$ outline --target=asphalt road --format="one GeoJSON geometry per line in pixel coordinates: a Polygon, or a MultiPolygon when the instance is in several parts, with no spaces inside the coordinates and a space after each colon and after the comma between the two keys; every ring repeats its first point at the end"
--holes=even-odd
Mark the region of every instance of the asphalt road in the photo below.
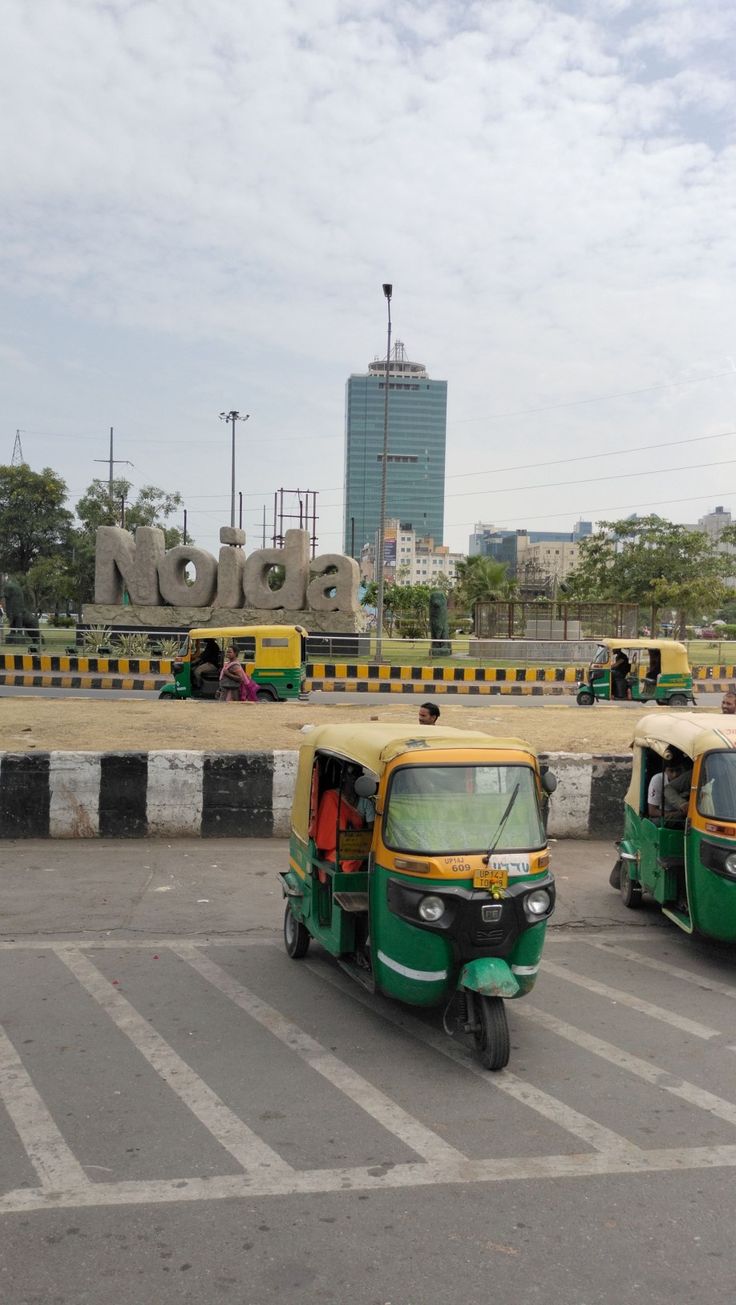
{"type": "Polygon", "coordinates": [[[207,1305],[211,1302],[362,1305],[526,1305],[733,1304],[733,1182],[736,1163],[735,964],[732,952],[689,940],[653,911],[627,912],[607,884],[611,845],[559,842],[552,851],[560,898],[538,987],[525,1001],[508,1004],[513,1046],[510,1068],[497,1076],[479,1069],[465,1046],[446,1037],[437,1012],[419,1013],[367,995],[315,946],[301,963],[287,959],[279,938],[282,905],[275,873],[286,863],[283,842],[3,843],[0,939],[0,1293],[11,1305],[207,1305]]]}

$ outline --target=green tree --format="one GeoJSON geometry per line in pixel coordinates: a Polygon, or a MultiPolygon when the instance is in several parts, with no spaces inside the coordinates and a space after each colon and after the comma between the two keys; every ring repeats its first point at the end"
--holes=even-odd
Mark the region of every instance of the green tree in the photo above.
{"type": "Polygon", "coordinates": [[[64,506],[68,490],[63,479],[50,468],[45,468],[39,473],[33,472],[25,463],[14,466],[0,466],[0,571],[24,576],[37,558],[51,556],[61,547],[64,535],[72,520],[72,515],[64,506]]]}
{"type": "MultiPolygon", "coordinates": [[[[384,619],[390,636],[396,633],[415,638],[429,637],[429,603],[432,586],[425,584],[408,585],[392,583],[384,584],[384,619]]],[[[377,602],[377,584],[374,580],[368,584],[362,601],[364,606],[375,607],[377,602]]]]}
{"type": "Polygon", "coordinates": [[[632,602],[651,609],[654,630],[659,609],[668,608],[677,613],[677,627],[682,636],[689,616],[703,617],[703,613],[714,611],[729,593],[723,580],[733,570],[733,559],[718,551],[705,533],[652,515],[612,522],[600,522],[598,531],[581,542],[579,565],[567,581],[567,594],[571,599],[632,602]]]}
{"type": "Polygon", "coordinates": [[[167,549],[182,543],[182,532],[176,527],[168,524],[168,519],[182,507],[183,500],[179,492],[170,493],[151,485],[143,486],[133,502],[127,502],[133,485],[124,478],[113,479],[111,495],[108,481],[97,479],[93,481],[76,505],[76,513],[86,533],[93,538],[99,525],[120,525],[121,505],[125,501],[125,528],[133,532],[138,526],[156,526],[164,531],[167,549]]]}
{"type": "Polygon", "coordinates": [[[26,575],[27,588],[33,600],[33,608],[35,612],[52,611],[57,615],[61,608],[68,610],[75,596],[73,575],[70,570],[68,559],[61,551],[51,556],[39,557],[29,569],[26,575]]]}

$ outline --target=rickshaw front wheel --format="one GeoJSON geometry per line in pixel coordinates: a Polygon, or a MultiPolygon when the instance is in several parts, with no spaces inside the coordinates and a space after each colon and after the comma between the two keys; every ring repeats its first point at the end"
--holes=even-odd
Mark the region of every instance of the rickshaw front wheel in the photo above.
{"type": "Polygon", "coordinates": [[[587,690],[581,690],[577,695],[576,700],[577,704],[583,706],[592,706],[595,700],[593,694],[587,690]]]}
{"type": "Polygon", "coordinates": [[[311,940],[311,936],[305,926],[295,918],[287,902],[284,919],[284,940],[287,953],[291,959],[301,959],[306,955],[311,940]]]}
{"type": "Polygon", "coordinates": [[[504,1001],[501,997],[489,997],[475,994],[475,1002],[477,1026],[474,1034],[476,1049],[483,1066],[492,1071],[499,1071],[507,1065],[510,1057],[510,1037],[504,1001]]]}
{"type": "Polygon", "coordinates": [[[637,909],[641,906],[642,900],[642,892],[641,885],[637,882],[631,879],[627,862],[622,859],[620,863],[620,892],[622,901],[625,906],[630,909],[637,909]]]}

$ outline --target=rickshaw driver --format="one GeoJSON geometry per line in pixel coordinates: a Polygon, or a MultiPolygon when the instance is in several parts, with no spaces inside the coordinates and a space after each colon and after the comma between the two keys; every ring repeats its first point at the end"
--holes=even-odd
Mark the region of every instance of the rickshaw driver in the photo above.
{"type": "Polygon", "coordinates": [[[218,645],[215,640],[210,638],[205,641],[203,648],[198,657],[191,663],[191,671],[192,683],[197,690],[201,690],[204,672],[208,672],[214,675],[219,674],[221,663],[221,653],[218,645]]]}

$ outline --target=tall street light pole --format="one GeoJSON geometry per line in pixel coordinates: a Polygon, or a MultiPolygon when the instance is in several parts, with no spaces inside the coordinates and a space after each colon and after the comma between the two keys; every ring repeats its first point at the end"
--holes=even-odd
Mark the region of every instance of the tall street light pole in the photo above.
{"type": "Polygon", "coordinates": [[[236,421],[241,421],[246,422],[249,418],[249,414],[241,415],[238,411],[232,410],[229,412],[220,412],[220,419],[231,423],[232,432],[231,445],[231,499],[230,526],[235,528],[235,479],[236,469],[235,446],[235,425],[236,421]]]}
{"type": "Polygon", "coordinates": [[[392,284],[384,283],[382,289],[387,302],[387,344],[384,391],[384,417],[380,512],[376,559],[377,575],[376,632],[376,661],[380,663],[382,659],[382,642],[384,607],[384,563],[388,452],[388,413],[391,336],[391,310],[392,284]]]}

